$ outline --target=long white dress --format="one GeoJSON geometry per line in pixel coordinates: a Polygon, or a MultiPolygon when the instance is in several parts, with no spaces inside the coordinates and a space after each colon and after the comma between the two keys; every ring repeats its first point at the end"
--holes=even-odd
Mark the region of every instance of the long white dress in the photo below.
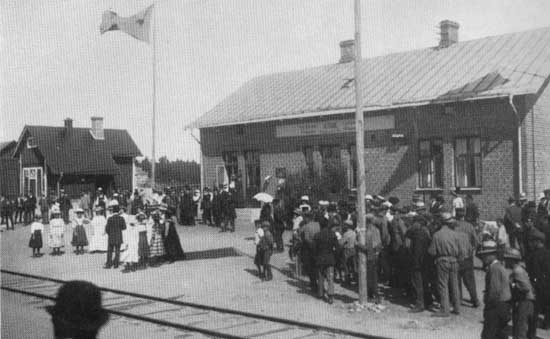
{"type": "Polygon", "coordinates": [[[139,259],[138,251],[139,245],[139,236],[138,229],[135,225],[127,226],[125,235],[126,237],[124,241],[128,245],[121,257],[121,261],[127,263],[137,263],[139,259]]]}
{"type": "Polygon", "coordinates": [[[90,224],[91,225],[92,235],[89,244],[89,252],[98,251],[107,251],[108,243],[108,237],[105,233],[105,227],[107,222],[105,217],[101,215],[96,215],[92,220],[90,224]]]}
{"type": "Polygon", "coordinates": [[[64,238],[65,228],[65,224],[63,220],[59,218],[55,218],[50,220],[49,229],[49,246],[52,248],[57,248],[64,247],[65,243],[64,238]]]}

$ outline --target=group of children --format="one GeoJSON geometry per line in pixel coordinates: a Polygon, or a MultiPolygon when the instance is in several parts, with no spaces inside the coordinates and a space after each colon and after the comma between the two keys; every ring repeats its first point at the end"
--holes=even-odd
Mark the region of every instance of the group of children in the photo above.
{"type": "MultiPolygon", "coordinates": [[[[172,216],[167,210],[165,204],[161,204],[158,209],[151,213],[151,220],[144,212],[140,211],[135,215],[127,215],[123,208],[121,214],[127,226],[123,233],[123,239],[121,261],[127,265],[122,272],[126,273],[145,268],[148,263],[152,266],[157,266],[165,259],[171,261],[183,259],[184,255],[172,216]]],[[[106,219],[103,206],[95,206],[95,217],[91,220],[85,217],[84,209],[78,208],[73,210],[75,217],[71,220],[72,234],[71,245],[74,246],[76,255],[84,254],[87,246],[89,253],[108,251],[108,235],[105,231],[109,215],[106,219]],[[90,241],[88,239],[87,228],[91,235],[90,241]]],[[[40,252],[47,238],[47,244],[52,250],[51,255],[57,256],[64,254],[61,250],[65,245],[65,231],[66,225],[61,216],[61,212],[58,206],[54,205],[50,211],[49,227],[47,237],[45,233],[45,227],[41,217],[37,215],[30,227],[31,234],[29,244],[34,258],[43,256],[40,252]]]]}

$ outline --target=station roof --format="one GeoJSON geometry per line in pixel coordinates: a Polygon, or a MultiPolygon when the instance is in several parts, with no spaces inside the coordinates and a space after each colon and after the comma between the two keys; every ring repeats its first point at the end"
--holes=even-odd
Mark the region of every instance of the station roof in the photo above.
{"type": "MultiPolygon", "coordinates": [[[[433,47],[370,58],[362,60],[363,92],[363,102],[366,111],[448,102],[537,93],[548,81],[550,74],[550,27],[455,43],[446,48],[433,47]]],[[[259,76],[249,81],[189,126],[193,128],[201,128],[344,113],[355,112],[354,75],[354,62],[327,65],[295,71],[259,76]]]]}

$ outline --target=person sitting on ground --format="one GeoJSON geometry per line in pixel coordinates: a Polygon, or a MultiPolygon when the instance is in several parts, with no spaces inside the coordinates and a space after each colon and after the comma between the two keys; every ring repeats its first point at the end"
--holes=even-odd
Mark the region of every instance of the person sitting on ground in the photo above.
{"type": "Polygon", "coordinates": [[[56,339],[66,338],[81,339],[96,339],[100,328],[106,324],[109,318],[107,311],[102,306],[102,300],[101,293],[98,287],[89,282],[76,280],[65,283],[58,291],[55,305],[46,307],[48,313],[50,314],[54,329],[54,335],[56,339]]]}

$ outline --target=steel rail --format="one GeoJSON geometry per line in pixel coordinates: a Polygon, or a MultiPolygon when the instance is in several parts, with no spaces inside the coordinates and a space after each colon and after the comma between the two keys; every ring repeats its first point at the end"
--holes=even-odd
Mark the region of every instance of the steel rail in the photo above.
{"type": "MultiPolygon", "coordinates": [[[[212,311],[222,313],[239,315],[244,317],[257,319],[309,329],[317,331],[322,331],[337,334],[366,339],[390,339],[387,337],[377,336],[349,330],[322,325],[306,322],[266,315],[231,309],[189,302],[174,300],[137,293],[108,288],[102,287],[98,287],[101,291],[128,296],[170,304],[212,311]]],[[[51,281],[63,284],[67,282],[63,280],[7,270],[0,269],[1,273],[9,274],[41,280],[51,281]]]]}

